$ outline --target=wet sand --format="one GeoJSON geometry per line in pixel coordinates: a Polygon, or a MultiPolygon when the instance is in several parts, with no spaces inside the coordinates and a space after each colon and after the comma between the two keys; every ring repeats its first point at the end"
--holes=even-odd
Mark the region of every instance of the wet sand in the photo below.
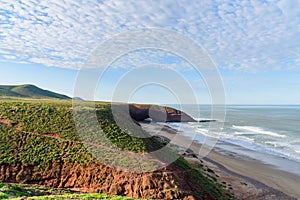
{"type": "MultiPolygon", "coordinates": [[[[233,192],[238,199],[300,199],[300,176],[296,174],[281,170],[271,165],[266,164],[260,161],[261,160],[250,159],[244,156],[235,154],[230,152],[220,152],[220,150],[216,151],[213,149],[204,157],[197,153],[201,149],[205,149],[204,146],[195,141],[193,141],[189,146],[189,150],[182,155],[193,164],[200,164],[207,168],[208,174],[217,178],[226,187],[233,192]]],[[[177,131],[167,126],[162,127],[155,124],[141,123],[143,129],[150,133],[165,139],[168,140],[172,140],[177,133],[177,131]]],[[[186,142],[190,138],[186,138],[186,142]]]]}

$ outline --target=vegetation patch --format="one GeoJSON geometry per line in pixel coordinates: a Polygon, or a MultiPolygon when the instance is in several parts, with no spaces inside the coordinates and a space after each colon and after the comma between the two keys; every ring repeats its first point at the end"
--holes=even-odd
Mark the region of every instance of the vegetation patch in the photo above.
{"type": "Polygon", "coordinates": [[[18,200],[22,197],[27,197],[27,199],[46,200],[75,199],[97,199],[120,200],[133,200],[133,198],[124,197],[120,196],[110,196],[105,194],[93,193],[88,194],[86,193],[81,193],[73,191],[68,190],[51,188],[43,186],[37,185],[22,184],[6,183],[0,183],[0,199],[18,199],[18,200]]]}

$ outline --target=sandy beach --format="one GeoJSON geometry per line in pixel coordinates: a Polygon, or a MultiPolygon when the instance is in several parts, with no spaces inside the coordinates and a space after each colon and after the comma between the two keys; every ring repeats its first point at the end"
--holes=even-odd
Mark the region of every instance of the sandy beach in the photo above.
{"type": "MultiPolygon", "coordinates": [[[[233,192],[238,199],[300,199],[300,176],[297,174],[284,171],[268,164],[266,164],[259,160],[247,158],[247,157],[235,154],[231,152],[221,152],[213,149],[207,156],[203,157],[198,154],[200,148],[204,147],[194,140],[187,151],[182,155],[190,162],[195,165],[201,165],[205,169],[205,173],[216,178],[227,188],[233,192]]],[[[167,140],[171,140],[177,133],[177,131],[167,126],[162,128],[154,123],[141,123],[144,130],[151,134],[154,134],[167,140]]]]}

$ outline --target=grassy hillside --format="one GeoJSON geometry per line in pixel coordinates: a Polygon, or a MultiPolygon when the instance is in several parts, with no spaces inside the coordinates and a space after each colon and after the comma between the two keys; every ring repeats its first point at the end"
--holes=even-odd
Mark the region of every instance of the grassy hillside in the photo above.
{"type": "Polygon", "coordinates": [[[18,200],[22,197],[26,196],[28,198],[26,199],[37,200],[57,200],[80,199],[96,199],[119,200],[134,200],[133,198],[129,198],[120,196],[109,196],[104,194],[94,193],[89,193],[91,194],[77,192],[63,189],[58,189],[37,185],[22,184],[6,183],[0,183],[0,199],[14,199],[18,200]]]}
{"type": "Polygon", "coordinates": [[[25,84],[27,85],[20,85],[12,86],[0,85],[0,97],[16,97],[31,98],[46,99],[50,98],[57,99],[71,99],[68,96],[60,94],[46,90],[44,90],[33,85],[25,84]]]}
{"type": "MultiPolygon", "coordinates": [[[[92,192],[99,192],[112,195],[121,195],[138,198],[161,198],[165,199],[191,197],[199,199],[227,199],[231,197],[223,192],[221,184],[202,175],[201,170],[196,170],[181,158],[168,167],[160,171],[140,174],[118,171],[105,165],[103,161],[113,158],[120,165],[126,165],[129,160],[120,155],[112,155],[108,152],[102,151],[100,156],[102,160],[96,160],[87,150],[77,134],[74,123],[71,101],[45,101],[0,100],[0,182],[13,182],[45,185],[50,187],[74,189],[92,192]]],[[[165,145],[155,137],[145,138],[135,138],[130,130],[121,130],[115,123],[110,109],[110,105],[106,103],[96,103],[97,118],[105,136],[112,144],[125,151],[143,154],[148,151],[152,151],[165,145]]],[[[90,119],[86,116],[79,127],[88,132],[92,131],[93,134],[88,134],[86,139],[92,144],[99,142],[91,136],[97,136],[97,130],[90,130],[89,125],[90,119]]],[[[88,109],[83,109],[79,112],[92,112],[88,109]]]]}

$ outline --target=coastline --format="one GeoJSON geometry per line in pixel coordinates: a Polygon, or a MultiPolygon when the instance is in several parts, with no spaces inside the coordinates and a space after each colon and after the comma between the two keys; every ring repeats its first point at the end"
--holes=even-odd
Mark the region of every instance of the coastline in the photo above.
{"type": "MultiPolygon", "coordinates": [[[[191,164],[202,165],[206,168],[209,176],[213,176],[219,180],[227,188],[233,192],[238,199],[272,199],[276,198],[283,199],[300,199],[300,193],[299,189],[300,185],[300,175],[281,170],[269,164],[265,164],[259,160],[254,159],[250,159],[241,155],[232,154],[231,152],[225,152],[221,153],[213,148],[208,154],[208,155],[202,158],[197,152],[204,146],[194,140],[189,147],[188,151],[182,154],[191,164]]],[[[166,140],[171,140],[177,132],[175,129],[167,126],[160,126],[154,123],[142,123],[141,124],[144,130],[151,134],[153,134],[166,140]]]]}

